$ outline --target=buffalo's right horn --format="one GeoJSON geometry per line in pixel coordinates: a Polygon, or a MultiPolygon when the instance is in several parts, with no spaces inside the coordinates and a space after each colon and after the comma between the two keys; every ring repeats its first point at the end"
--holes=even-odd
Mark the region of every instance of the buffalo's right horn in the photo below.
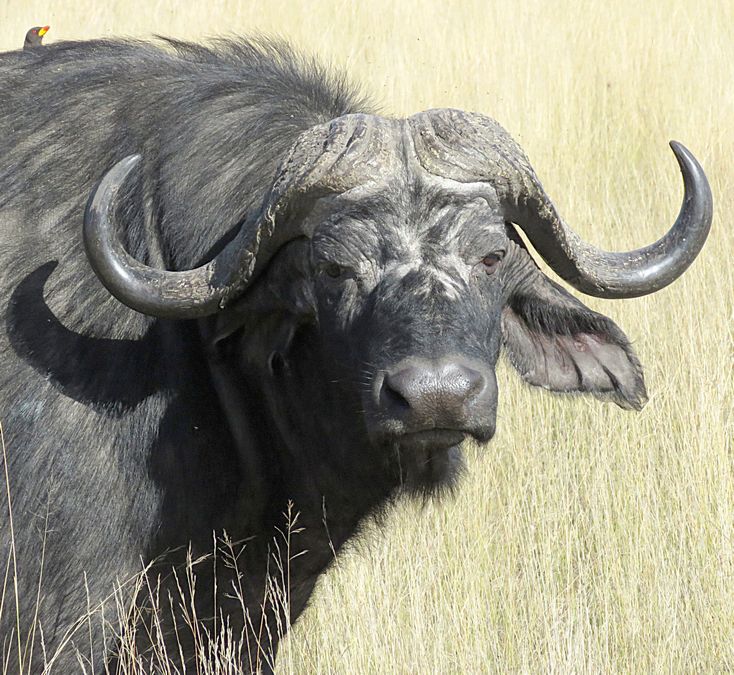
{"type": "Polygon", "coordinates": [[[240,293],[247,284],[254,270],[256,256],[266,223],[259,222],[257,227],[249,228],[243,225],[237,235],[214,259],[202,266],[189,271],[163,271],[144,265],[131,256],[124,248],[115,230],[115,215],[121,189],[132,170],[140,162],[140,155],[130,155],[117,163],[103,178],[89,199],[84,218],[83,238],[88,258],[96,274],[111,294],[128,306],[142,313],[165,318],[198,318],[215,313],[232,297],[240,293]]]}
{"type": "Polygon", "coordinates": [[[351,113],[303,131],[282,161],[260,209],[243,222],[238,233],[215,258],[198,268],[185,271],[169,271],[153,268],[139,262],[126,251],[117,232],[115,217],[122,187],[141,158],[137,155],[127,156],[108,171],[90,197],[85,211],[83,237],[88,258],[101,283],[121,302],[142,313],[164,318],[189,319],[202,317],[216,313],[242,294],[279,248],[302,233],[300,219],[288,217],[292,208],[305,209],[314,199],[362,185],[373,177],[375,170],[371,163],[361,159],[364,153],[378,153],[387,172],[390,152],[396,145],[394,124],[368,115],[351,113]],[[376,124],[391,130],[387,135],[383,129],[374,134],[376,124]]]}

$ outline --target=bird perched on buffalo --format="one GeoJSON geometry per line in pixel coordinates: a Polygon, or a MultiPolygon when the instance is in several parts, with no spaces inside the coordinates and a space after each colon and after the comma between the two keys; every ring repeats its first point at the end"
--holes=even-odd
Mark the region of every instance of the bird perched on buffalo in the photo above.
{"type": "Polygon", "coordinates": [[[28,29],[25,38],[23,48],[25,50],[33,49],[43,47],[42,39],[49,30],[50,26],[37,27],[39,26],[28,29]]]}

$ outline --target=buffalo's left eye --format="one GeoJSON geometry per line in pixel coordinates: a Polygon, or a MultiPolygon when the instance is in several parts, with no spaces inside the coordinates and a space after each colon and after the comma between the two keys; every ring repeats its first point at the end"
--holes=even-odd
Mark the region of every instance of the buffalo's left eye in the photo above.
{"type": "Polygon", "coordinates": [[[493,253],[487,255],[481,260],[484,270],[487,274],[493,274],[498,267],[502,259],[502,254],[498,253],[493,253]]]}
{"type": "Polygon", "coordinates": [[[322,269],[329,277],[333,278],[337,278],[343,274],[344,269],[338,264],[333,262],[330,262],[323,265],[322,269]]]}

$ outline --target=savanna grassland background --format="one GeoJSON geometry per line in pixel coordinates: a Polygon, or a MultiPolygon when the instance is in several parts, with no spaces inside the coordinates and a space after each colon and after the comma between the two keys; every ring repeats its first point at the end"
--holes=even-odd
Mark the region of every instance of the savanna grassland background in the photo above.
{"type": "Polygon", "coordinates": [[[432,107],[458,107],[494,115],[521,143],[562,214],[585,239],[612,249],[636,248],[661,236],[678,213],[683,186],[667,140],[680,140],[696,154],[708,172],[716,202],[711,240],[689,272],[671,287],[649,297],[626,301],[585,300],[590,306],[613,317],[630,336],[646,369],[650,400],[642,414],[630,413],[597,401],[555,397],[524,386],[509,368],[500,368],[499,432],[489,448],[468,448],[469,472],[455,497],[426,505],[405,503],[389,515],[380,532],[368,534],[323,578],[312,604],[279,654],[279,673],[718,672],[734,670],[734,469],[733,465],[734,189],[734,3],[709,0],[528,1],[492,0],[372,0],[358,4],[341,0],[229,0],[162,2],[4,0],[0,5],[0,48],[18,48],[29,26],[50,23],[47,41],[104,36],[150,36],[155,33],[199,40],[216,35],[260,32],[279,35],[349,71],[389,114],[406,114],[432,107]]]}

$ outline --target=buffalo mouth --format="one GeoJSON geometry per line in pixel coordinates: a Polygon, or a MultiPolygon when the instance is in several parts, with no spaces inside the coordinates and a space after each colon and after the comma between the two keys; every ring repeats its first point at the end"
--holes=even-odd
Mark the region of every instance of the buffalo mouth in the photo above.
{"type": "Polygon", "coordinates": [[[466,436],[465,432],[449,429],[431,429],[404,434],[394,439],[393,444],[400,474],[401,484],[411,492],[429,494],[452,488],[463,471],[464,461],[461,446],[466,436]]]}

